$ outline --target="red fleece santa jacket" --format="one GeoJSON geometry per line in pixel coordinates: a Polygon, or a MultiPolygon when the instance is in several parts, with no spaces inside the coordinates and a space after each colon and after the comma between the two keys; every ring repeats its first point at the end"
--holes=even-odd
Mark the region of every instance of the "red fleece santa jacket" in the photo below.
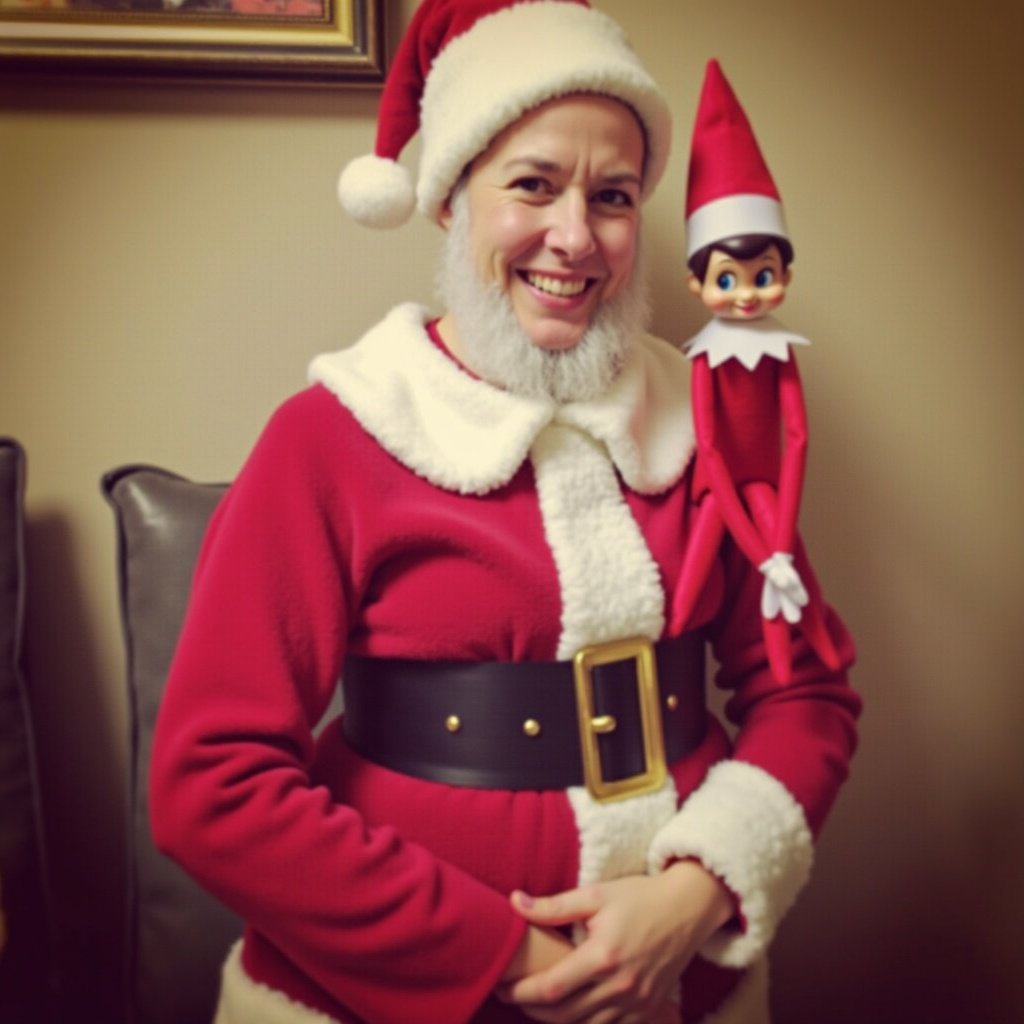
{"type": "MultiPolygon", "coordinates": [[[[859,702],[842,673],[828,672],[797,642],[793,684],[780,689],[768,670],[760,637],[760,577],[736,551],[725,546],[690,622],[673,621],[672,605],[694,508],[685,360],[665,343],[644,337],[608,397],[569,407],[512,397],[464,374],[426,335],[423,310],[401,306],[357,345],[313,363],[314,384],[278,409],[216,514],[202,551],[190,605],[158,723],[151,777],[152,820],[157,843],[248,922],[244,965],[250,979],[339,1020],[363,1019],[377,1024],[468,1020],[488,997],[521,939],[523,926],[506,899],[512,887],[544,894],[617,874],[657,870],[676,857],[697,856],[737,894],[746,928],[723,930],[703,952],[718,963],[740,968],[758,957],[809,873],[814,838],[847,772],[859,702]],[[673,636],[688,628],[703,630],[720,664],[716,682],[733,692],[727,708],[736,737],[714,724],[703,744],[673,767],[663,793],[598,807],[583,790],[511,793],[456,788],[409,778],[368,763],[346,746],[337,721],[313,734],[335,690],[345,653],[489,661],[564,658],[582,644],[628,635],[673,636]]],[[[853,656],[848,635],[833,615],[831,631],[847,665],[853,656]]]]}

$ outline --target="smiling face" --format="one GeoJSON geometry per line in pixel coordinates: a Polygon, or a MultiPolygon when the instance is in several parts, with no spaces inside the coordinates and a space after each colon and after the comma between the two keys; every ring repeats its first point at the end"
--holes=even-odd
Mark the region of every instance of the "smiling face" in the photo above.
{"type": "MultiPolygon", "coordinates": [[[[644,137],[635,115],[623,104],[605,97],[580,95],[551,101],[520,119],[496,137],[486,151],[472,163],[465,187],[469,218],[469,244],[473,265],[482,282],[495,285],[508,299],[520,325],[532,343],[549,352],[570,349],[581,340],[602,303],[621,292],[631,277],[637,248],[640,195],[645,154],[644,137]]],[[[441,326],[458,351],[458,325],[450,322],[441,326]]],[[[451,226],[451,208],[444,209],[441,225],[451,226]]]]}
{"type": "Polygon", "coordinates": [[[760,254],[750,259],[742,259],[716,248],[711,254],[703,282],[693,272],[689,276],[689,287],[716,317],[738,320],[752,320],[766,315],[781,305],[791,278],[791,269],[784,266],[778,246],[772,244],[760,254]]]}

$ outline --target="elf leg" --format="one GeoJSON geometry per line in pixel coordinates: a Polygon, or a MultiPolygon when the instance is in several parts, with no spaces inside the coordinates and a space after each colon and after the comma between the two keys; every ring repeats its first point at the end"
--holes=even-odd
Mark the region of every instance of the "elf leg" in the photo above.
{"type": "MultiPolygon", "coordinates": [[[[770,669],[777,682],[786,686],[792,679],[792,649],[790,625],[780,612],[770,617],[762,614],[762,633],[770,669]]],[[[740,494],[746,508],[749,512],[754,528],[761,537],[772,537],[775,531],[777,506],[773,489],[766,483],[758,481],[742,484],[740,494]]]]}
{"type": "Polygon", "coordinates": [[[771,618],[762,617],[762,630],[770,669],[775,680],[782,685],[788,685],[792,680],[792,658],[791,627],[781,614],[771,618]]]}
{"type": "MultiPolygon", "coordinates": [[[[822,594],[801,546],[798,542],[794,554],[794,565],[807,592],[808,602],[802,607],[798,627],[810,646],[825,665],[834,670],[839,668],[839,655],[829,634],[825,620],[822,594]]],[[[777,498],[773,488],[765,482],[746,484],[743,489],[744,498],[759,529],[765,536],[770,536],[776,522],[777,498]]],[[[788,625],[780,616],[773,620],[785,625],[788,635],[788,625]]],[[[780,652],[782,641],[778,641],[780,652]]]]}
{"type": "Polygon", "coordinates": [[[838,651],[828,631],[825,615],[825,606],[822,592],[801,544],[798,543],[795,555],[795,565],[808,592],[809,598],[808,604],[803,610],[800,626],[802,632],[817,655],[828,668],[835,671],[839,669],[841,665],[838,651]]]}

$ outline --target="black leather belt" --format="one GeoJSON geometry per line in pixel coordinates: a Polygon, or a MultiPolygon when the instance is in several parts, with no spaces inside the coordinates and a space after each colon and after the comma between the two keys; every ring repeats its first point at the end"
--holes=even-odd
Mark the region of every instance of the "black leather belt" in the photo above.
{"type": "Polygon", "coordinates": [[[665,767],[697,746],[705,736],[704,643],[697,633],[651,644],[647,639],[616,641],[584,649],[570,662],[441,662],[349,656],[343,669],[344,731],[351,746],[364,757],[399,772],[434,781],[476,788],[523,790],[559,789],[585,784],[599,801],[655,790],[665,781],[665,767]]]}

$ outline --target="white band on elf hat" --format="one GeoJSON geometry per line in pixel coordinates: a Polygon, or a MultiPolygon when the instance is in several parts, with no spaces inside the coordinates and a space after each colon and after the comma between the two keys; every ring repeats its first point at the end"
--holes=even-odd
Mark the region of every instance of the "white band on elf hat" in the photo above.
{"type": "Polygon", "coordinates": [[[704,247],[729,238],[754,234],[774,235],[789,240],[782,204],[771,197],[757,194],[738,194],[710,201],[693,212],[687,221],[687,260],[704,247]]]}
{"type": "Polygon", "coordinates": [[[393,227],[406,221],[415,205],[426,216],[435,220],[464,169],[504,129],[527,112],[551,99],[577,93],[599,94],[620,100],[633,109],[645,129],[647,155],[642,195],[648,196],[664,172],[671,141],[671,121],[666,101],[616,23],[579,0],[478,0],[425,0],[409,29],[421,38],[405,40],[391,72],[403,88],[382,95],[380,118],[395,121],[397,132],[378,131],[377,153],[353,160],[343,172],[338,184],[339,201],[353,218],[372,227],[393,227]],[[445,21],[468,20],[468,27],[448,40],[430,62],[418,96],[408,64],[423,60],[423,48],[432,36],[443,36],[445,21]],[[397,164],[398,155],[418,126],[424,138],[415,196],[406,170],[397,164]]]}

